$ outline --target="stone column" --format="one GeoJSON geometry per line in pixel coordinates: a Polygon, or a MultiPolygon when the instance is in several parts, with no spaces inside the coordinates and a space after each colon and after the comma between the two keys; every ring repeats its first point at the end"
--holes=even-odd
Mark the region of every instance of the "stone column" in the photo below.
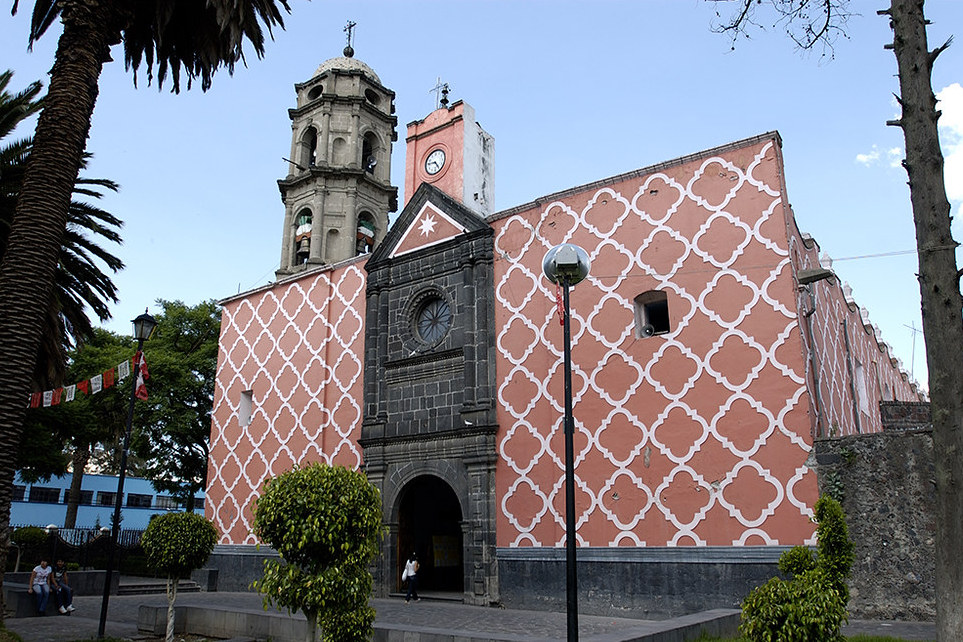
{"type": "Polygon", "coordinates": [[[330,148],[329,142],[330,126],[330,122],[331,114],[327,106],[322,114],[321,127],[317,148],[316,159],[316,165],[323,164],[328,165],[332,162],[329,156],[330,148]]]}
{"type": "Polygon", "coordinates": [[[325,189],[316,189],[315,208],[315,212],[312,217],[311,238],[309,258],[309,262],[314,263],[319,263],[323,262],[322,251],[323,253],[323,226],[325,199],[325,189]]]}
{"type": "Polygon", "coordinates": [[[289,270],[292,266],[292,259],[295,227],[293,217],[293,209],[289,203],[285,208],[285,213],[282,232],[282,247],[280,265],[280,271],[289,270]]]}

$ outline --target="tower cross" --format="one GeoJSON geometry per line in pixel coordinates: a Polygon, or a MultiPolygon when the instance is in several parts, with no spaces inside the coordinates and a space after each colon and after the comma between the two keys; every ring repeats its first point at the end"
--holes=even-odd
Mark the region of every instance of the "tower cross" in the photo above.
{"type": "Polygon", "coordinates": [[[353,30],[357,23],[348,19],[346,26],[343,30],[347,35],[347,46],[352,47],[353,34],[353,30]]]}
{"type": "Polygon", "coordinates": [[[429,90],[429,93],[435,92],[436,96],[436,109],[440,108],[443,105],[447,106],[448,102],[447,95],[450,89],[448,83],[443,83],[440,77],[438,77],[435,86],[429,90]]]}

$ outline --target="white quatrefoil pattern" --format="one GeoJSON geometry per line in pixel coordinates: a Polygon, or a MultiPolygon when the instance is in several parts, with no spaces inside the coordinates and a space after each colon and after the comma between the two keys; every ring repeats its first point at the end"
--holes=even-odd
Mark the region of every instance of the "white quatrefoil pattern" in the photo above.
{"type": "MultiPolygon", "coordinates": [[[[770,134],[575,189],[493,217],[495,261],[495,364],[497,387],[496,539],[500,547],[559,547],[564,545],[563,340],[554,287],[542,274],[541,263],[547,250],[563,241],[581,245],[592,257],[591,275],[571,291],[577,538],[581,546],[711,546],[794,545],[813,541],[812,508],[818,493],[815,473],[807,466],[814,432],[845,434],[881,430],[876,406],[881,399],[918,400],[918,395],[868,321],[868,317],[833,280],[813,284],[814,314],[808,292],[798,289],[794,271],[818,265],[818,246],[800,233],[786,203],[778,136],[770,134]],[[643,339],[637,334],[636,297],[653,290],[666,297],[669,331],[643,339]]],[[[224,301],[211,439],[206,510],[222,534],[221,544],[255,544],[251,529],[254,505],[265,480],[298,464],[319,461],[360,468],[366,275],[362,259],[255,290],[224,301]]]]}
{"type": "Polygon", "coordinates": [[[223,544],[255,544],[251,531],[253,505],[267,479],[302,463],[318,461],[358,468],[363,460],[359,443],[362,408],[363,366],[363,322],[365,307],[365,275],[360,261],[345,266],[315,273],[296,280],[258,290],[224,303],[209,462],[207,516],[216,522],[223,544]]]}
{"type": "Polygon", "coordinates": [[[743,147],[581,191],[499,220],[495,238],[500,440],[496,480],[499,498],[498,545],[503,546],[562,546],[564,541],[564,508],[562,328],[557,317],[555,287],[542,275],[541,262],[547,250],[562,242],[576,243],[590,253],[591,276],[571,291],[577,535],[581,546],[640,546],[801,544],[812,539],[811,507],[817,495],[815,474],[805,465],[811,446],[806,380],[781,183],[781,160],[773,138],[743,147]],[[648,338],[637,337],[633,301],[639,294],[654,290],[667,294],[670,332],[648,338]]]}

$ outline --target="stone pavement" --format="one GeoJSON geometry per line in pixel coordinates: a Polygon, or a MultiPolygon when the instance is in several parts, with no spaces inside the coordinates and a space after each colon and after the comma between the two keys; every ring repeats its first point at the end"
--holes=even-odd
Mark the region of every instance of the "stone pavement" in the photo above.
{"type": "MultiPolygon", "coordinates": [[[[407,630],[429,630],[450,635],[447,639],[464,638],[466,633],[475,639],[540,641],[545,640],[564,640],[566,636],[566,617],[564,613],[532,612],[469,606],[456,603],[424,600],[407,605],[401,599],[374,599],[371,604],[377,611],[377,624],[387,624],[407,630]]],[[[21,636],[25,642],[69,642],[96,638],[102,597],[78,596],[75,600],[76,610],[73,615],[7,619],[6,627],[21,636]]],[[[650,632],[665,628],[671,621],[660,622],[580,615],[579,620],[580,639],[586,642],[621,642],[646,639],[650,632]]],[[[106,636],[132,640],[144,640],[150,637],[137,631],[137,615],[140,604],[166,605],[166,595],[146,595],[120,596],[115,595],[110,597],[106,636]]],[[[890,636],[906,640],[935,640],[935,626],[930,623],[880,622],[854,621],[843,630],[847,634],[863,633],[890,636]]],[[[177,604],[249,610],[261,608],[261,597],[252,593],[219,593],[185,593],[178,596],[177,604]]],[[[680,636],[665,639],[682,640],[680,636]]]]}

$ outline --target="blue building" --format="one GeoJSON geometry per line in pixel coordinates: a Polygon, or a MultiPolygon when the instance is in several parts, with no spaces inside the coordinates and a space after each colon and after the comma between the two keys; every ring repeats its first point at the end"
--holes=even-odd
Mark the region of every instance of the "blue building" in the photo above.
{"type": "MultiPolygon", "coordinates": [[[[67,507],[67,502],[71,480],[70,476],[56,477],[47,482],[25,483],[18,473],[14,482],[10,521],[11,526],[45,526],[53,524],[63,528],[67,507]]],[[[152,515],[183,510],[171,495],[158,494],[149,480],[128,476],[125,480],[121,528],[138,530],[145,529],[152,515]]],[[[110,526],[116,498],[118,480],[117,476],[84,474],[80,503],[77,515],[76,528],[93,528],[110,526]]],[[[195,499],[194,512],[204,515],[204,493],[200,492],[195,499]]]]}

